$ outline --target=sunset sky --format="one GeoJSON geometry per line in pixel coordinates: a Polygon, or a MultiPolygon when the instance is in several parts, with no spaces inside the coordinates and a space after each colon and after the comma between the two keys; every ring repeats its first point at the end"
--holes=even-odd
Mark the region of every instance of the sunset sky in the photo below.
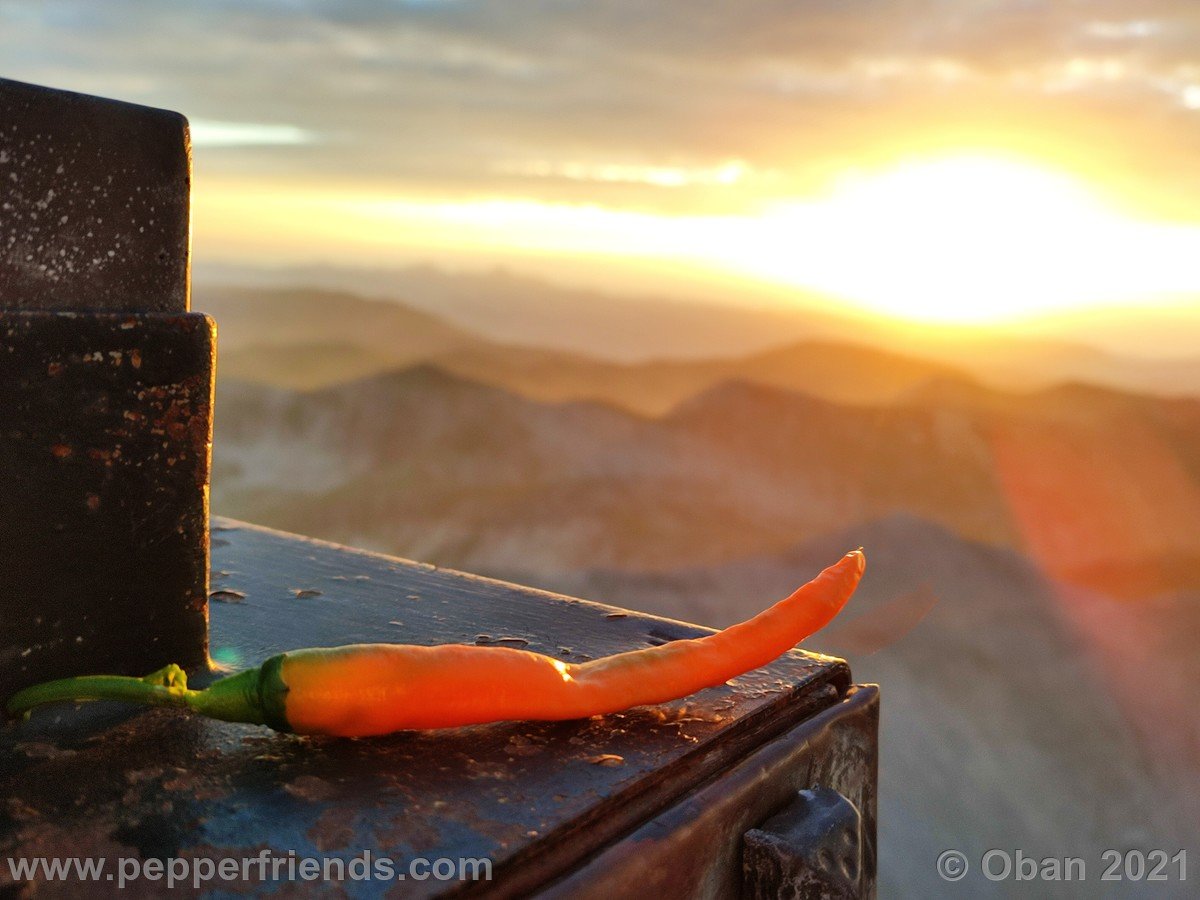
{"type": "Polygon", "coordinates": [[[276,266],[310,261],[379,267],[431,260],[465,265],[494,262],[624,287],[652,284],[767,284],[784,303],[788,292],[923,321],[996,322],[1038,316],[1069,332],[1078,316],[1126,314],[1200,325],[1200,5],[1191,0],[1045,0],[823,0],[719,3],[700,0],[443,0],[316,2],[11,2],[0,0],[0,75],[178,109],[192,118],[195,144],[195,248],[198,260],[276,266]]]}

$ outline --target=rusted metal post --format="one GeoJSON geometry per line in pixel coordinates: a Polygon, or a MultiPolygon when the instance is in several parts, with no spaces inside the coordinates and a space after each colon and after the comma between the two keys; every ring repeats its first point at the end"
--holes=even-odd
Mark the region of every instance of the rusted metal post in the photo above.
{"type": "Polygon", "coordinates": [[[208,496],[214,364],[214,323],[189,311],[190,153],[187,121],[175,113],[0,79],[0,698],[37,680],[98,671],[138,673],[174,660],[195,667],[207,659],[208,496]]]}

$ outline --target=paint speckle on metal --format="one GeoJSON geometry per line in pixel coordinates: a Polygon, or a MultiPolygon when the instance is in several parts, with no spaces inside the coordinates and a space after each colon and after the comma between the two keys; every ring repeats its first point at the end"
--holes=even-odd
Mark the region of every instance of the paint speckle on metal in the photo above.
{"type": "Polygon", "coordinates": [[[93,309],[185,312],[188,306],[190,146],[186,119],[176,113],[0,79],[0,293],[6,305],[29,309],[93,309]]]}

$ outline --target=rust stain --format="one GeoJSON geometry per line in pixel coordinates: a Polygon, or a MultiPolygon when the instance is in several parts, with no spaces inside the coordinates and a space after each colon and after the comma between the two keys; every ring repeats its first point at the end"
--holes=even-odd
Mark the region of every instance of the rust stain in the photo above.
{"type": "Polygon", "coordinates": [[[27,823],[36,820],[41,815],[37,810],[25,802],[17,798],[8,798],[4,805],[5,810],[12,819],[17,822],[27,823]]]}
{"type": "Polygon", "coordinates": [[[327,853],[354,846],[356,837],[354,822],[358,812],[356,808],[344,805],[338,805],[325,810],[305,834],[316,848],[323,853],[327,853]]]}
{"type": "MultiPolygon", "coordinates": [[[[416,848],[437,847],[442,839],[437,829],[430,824],[430,812],[419,800],[402,813],[388,816],[381,821],[376,819],[372,834],[378,846],[393,848],[411,847],[416,848]]],[[[440,816],[445,814],[444,806],[440,807],[436,800],[431,806],[440,816]]],[[[471,826],[477,826],[479,822],[467,822],[471,826]]],[[[469,809],[464,808],[461,812],[470,813],[469,809]]]]}
{"type": "Polygon", "coordinates": [[[228,779],[216,779],[203,777],[180,767],[175,767],[170,778],[163,779],[162,786],[163,790],[183,793],[196,800],[204,801],[221,799],[228,794],[228,784],[224,783],[228,779]]]}
{"type": "Polygon", "coordinates": [[[543,741],[535,740],[525,735],[518,734],[510,737],[507,751],[514,756],[537,756],[544,752],[545,748],[543,741]]]}
{"type": "Polygon", "coordinates": [[[302,775],[282,787],[291,796],[311,802],[323,802],[331,800],[337,793],[336,787],[331,783],[318,777],[310,775],[302,775]]]}
{"type": "Polygon", "coordinates": [[[61,748],[49,743],[39,742],[19,742],[14,745],[14,749],[29,758],[44,759],[57,759],[73,756],[76,751],[61,748]]]}
{"type": "Polygon", "coordinates": [[[162,777],[166,771],[165,767],[159,766],[155,766],[142,769],[130,770],[125,773],[125,778],[128,783],[132,785],[144,783],[162,777]]]}

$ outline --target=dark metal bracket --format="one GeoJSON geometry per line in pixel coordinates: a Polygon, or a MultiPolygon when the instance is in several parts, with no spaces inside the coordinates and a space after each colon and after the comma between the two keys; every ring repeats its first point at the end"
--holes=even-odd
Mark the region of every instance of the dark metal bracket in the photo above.
{"type": "Polygon", "coordinates": [[[819,786],[800,792],[787,808],[745,834],[743,849],[743,874],[746,896],[755,900],[773,900],[777,898],[851,900],[862,896],[863,854],[862,814],[852,802],[832,788],[819,786]]]}
{"type": "Polygon", "coordinates": [[[36,681],[92,672],[140,674],[172,661],[195,667],[207,661],[208,498],[216,330],[210,318],[188,311],[190,155],[187,121],[174,113],[0,79],[0,623],[0,698],[36,681]]]}

